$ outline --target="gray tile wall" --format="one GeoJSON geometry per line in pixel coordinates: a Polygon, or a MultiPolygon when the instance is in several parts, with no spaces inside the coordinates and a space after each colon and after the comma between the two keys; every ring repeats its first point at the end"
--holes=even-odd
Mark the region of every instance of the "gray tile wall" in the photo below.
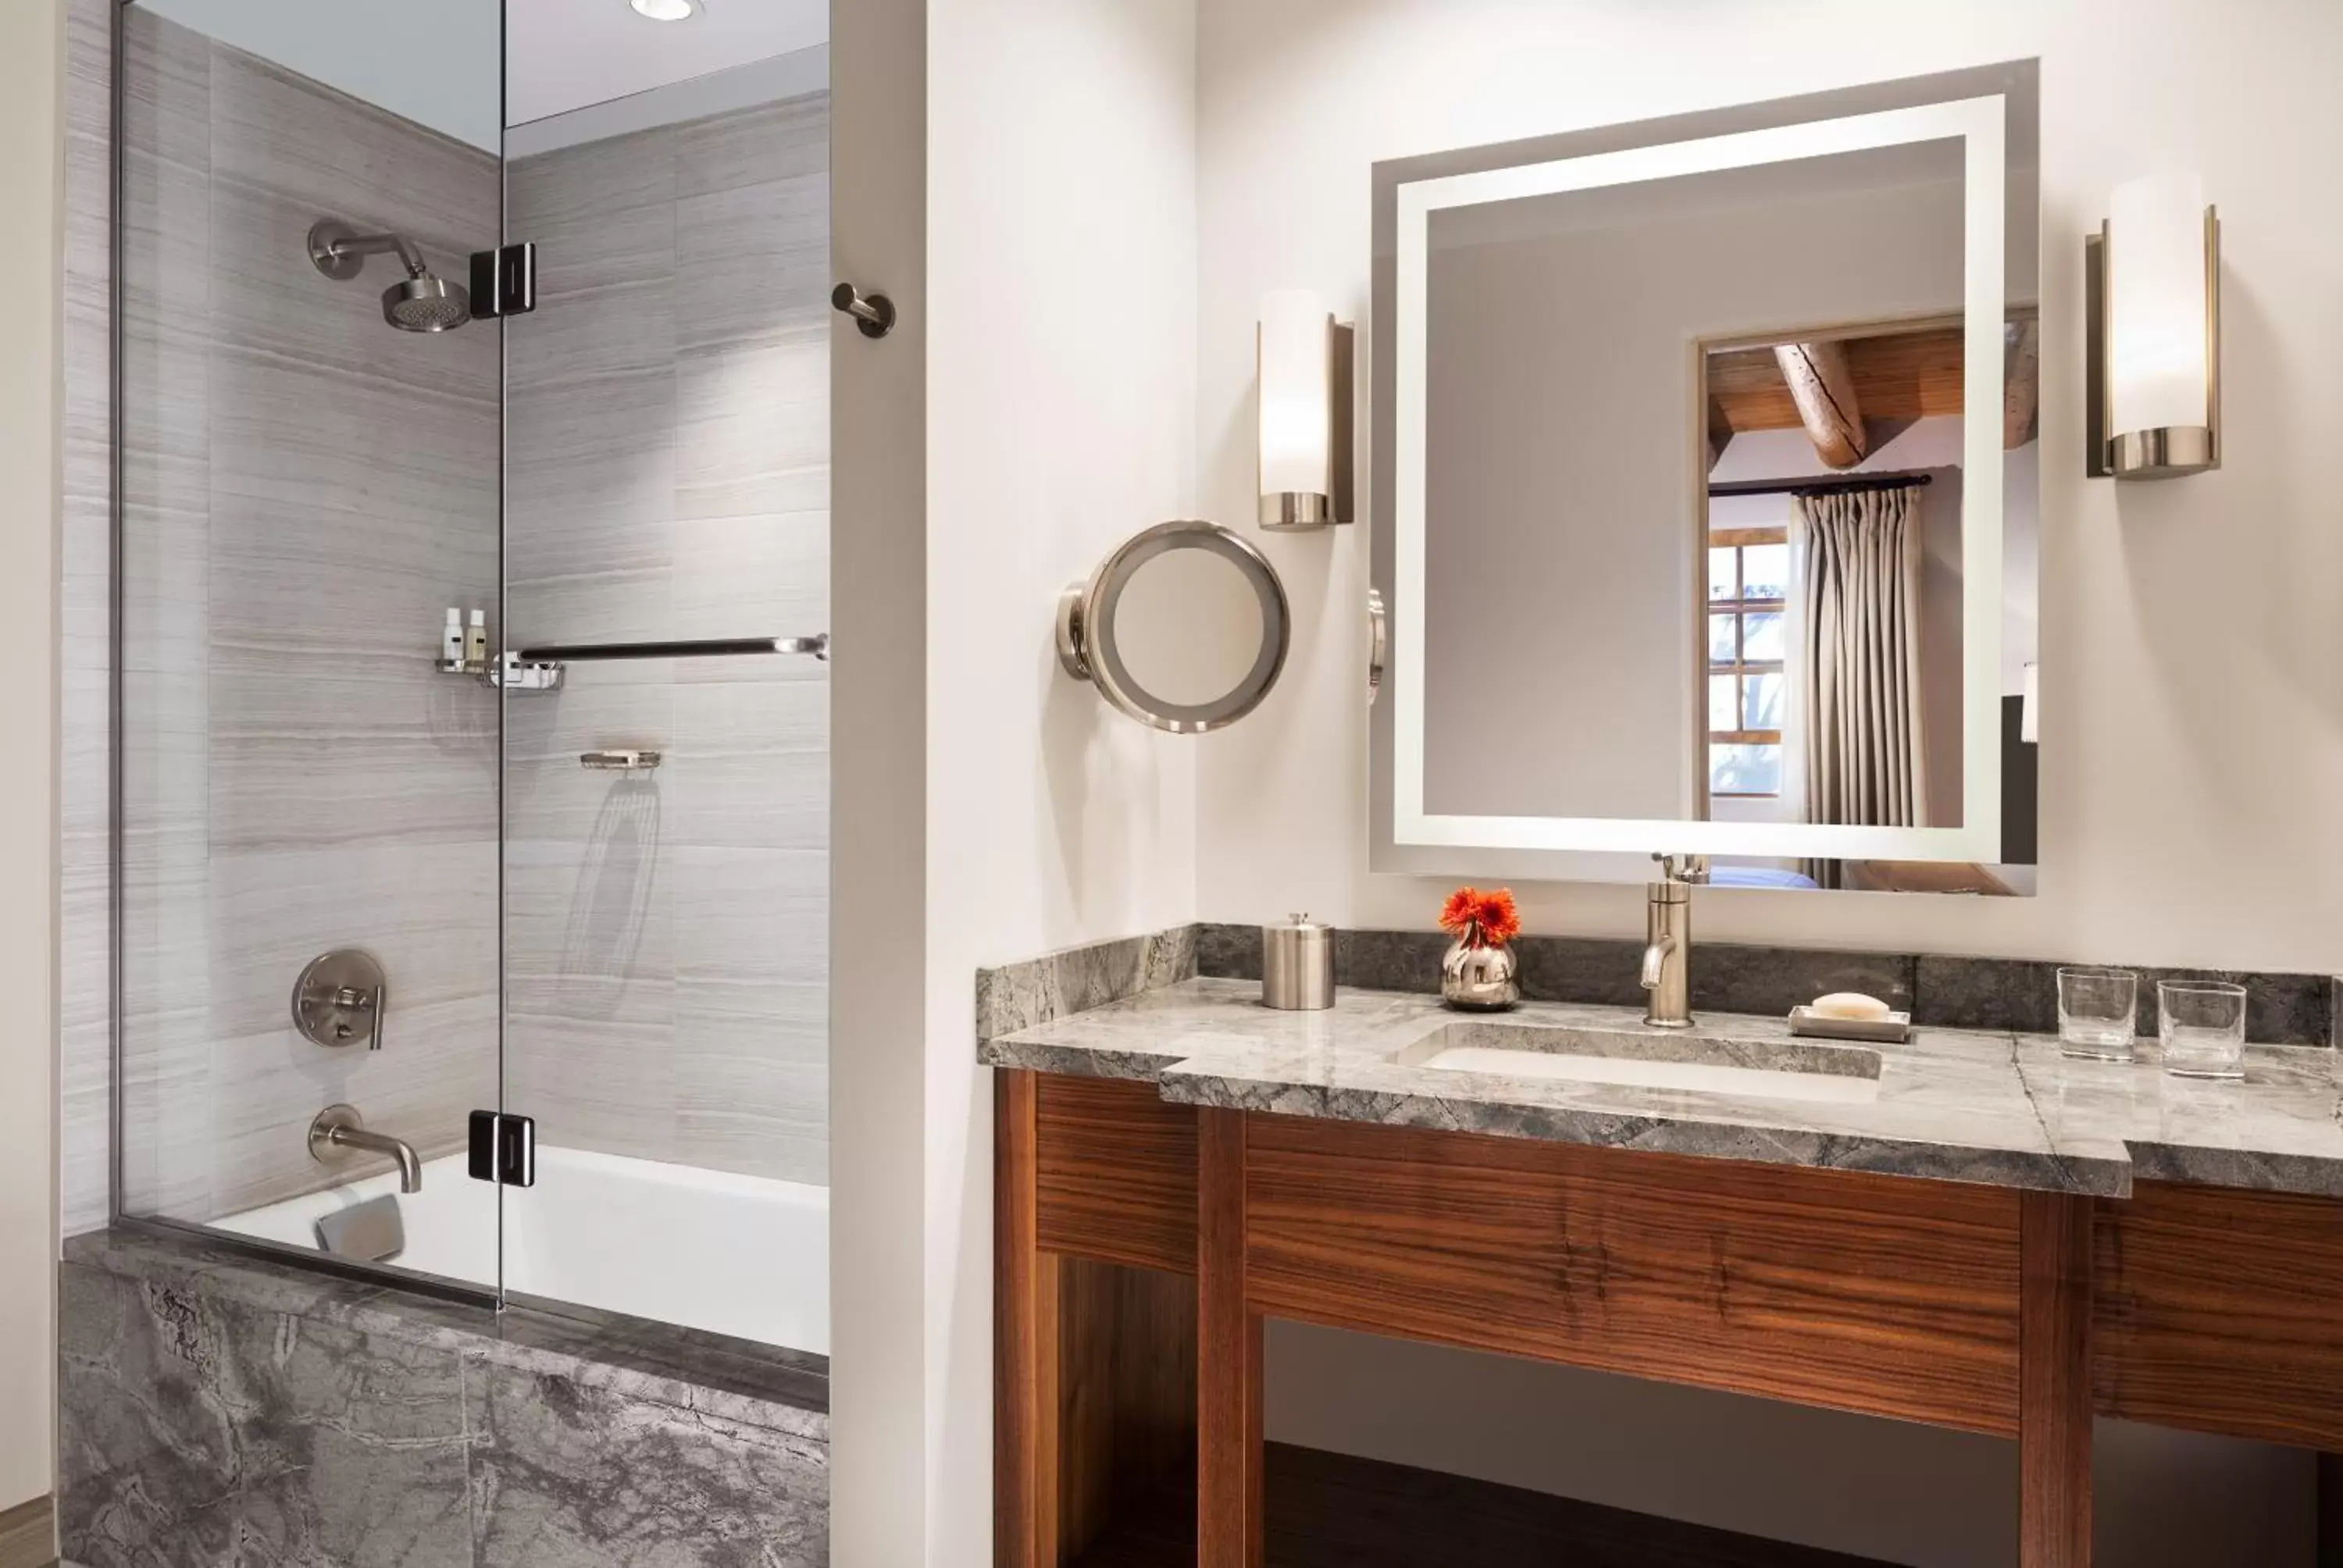
{"type": "MultiPolygon", "coordinates": [[[[828,628],[828,101],[816,95],[518,159],[508,173],[512,233],[538,244],[539,309],[511,327],[508,613],[514,644],[802,634],[828,628]]],[[[827,667],[797,658],[577,665],[558,696],[509,704],[510,1094],[550,1143],[817,1183],[827,1181],[827,667]],[[662,750],[665,765],[647,776],[585,772],[578,752],[622,745],[662,750]]]]}
{"type": "Polygon", "coordinates": [[[63,475],[60,842],[61,1221],[67,1236],[102,1227],[107,1219],[111,1107],[108,823],[110,631],[110,401],[111,0],[66,0],[64,471],[63,475]]]}
{"type": "MultiPolygon", "coordinates": [[[[397,272],[380,258],[351,283],[328,282],[308,263],[304,236],[320,216],[407,233],[445,270],[498,234],[499,176],[491,157],[135,8],[128,13],[125,295],[125,1198],[131,1211],[207,1220],[339,1179],[308,1159],[302,1135],[318,1108],[342,1100],[430,1152],[459,1145],[468,1112],[497,1096],[497,703],[494,694],[430,668],[445,605],[494,603],[498,551],[498,327],[478,323],[437,337],[396,333],[382,321],[377,297],[397,272]],[[307,959],[341,944],[368,947],[384,959],[393,997],[384,1052],[327,1051],[299,1040],[286,1019],[288,990],[307,959]]],[[[90,1102],[90,1016],[77,998],[68,1027],[68,1121],[90,1102]]],[[[87,1133],[71,1139],[75,1215],[90,1212],[87,1133]]],[[[67,824],[69,850],[104,831],[102,787],[93,819],[67,824]]],[[[89,964],[68,978],[85,995],[89,964]]]]}
{"type": "MultiPolygon", "coordinates": [[[[135,1211],[210,1218],[317,1184],[297,1133],[326,1098],[347,1097],[429,1148],[452,1147],[468,1110],[494,1098],[494,699],[415,665],[446,603],[493,603],[495,326],[428,339],[392,334],[373,309],[383,277],[332,287],[287,242],[321,212],[407,226],[445,266],[495,232],[494,165],[478,154],[133,9],[130,90],[126,625],[126,1190],[135,1211]],[[397,990],[390,1051],[328,1060],[281,1027],[283,996],[300,961],[338,940],[382,951],[397,990]]],[[[513,628],[518,638],[720,635],[827,628],[827,103],[819,96],[533,158],[515,171],[516,216],[548,250],[547,304],[516,347],[513,628]]],[[[572,1144],[817,1181],[826,1178],[827,679],[811,666],[707,662],[599,668],[514,725],[515,1099],[572,1144]],[[649,784],[583,774],[577,749],[653,737],[671,760],[649,784]]],[[[69,0],[64,889],[63,1204],[68,1235],[106,1216],[111,1117],[107,910],[109,5],[69,0]]]]}

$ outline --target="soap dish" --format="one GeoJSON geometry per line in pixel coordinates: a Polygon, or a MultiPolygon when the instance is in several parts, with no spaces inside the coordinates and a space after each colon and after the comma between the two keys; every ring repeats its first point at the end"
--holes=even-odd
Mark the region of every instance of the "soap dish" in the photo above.
{"type": "Polygon", "coordinates": [[[1793,1007],[1787,1017],[1792,1035],[1827,1039],[1882,1043],[1906,1043],[1911,1039],[1912,1028],[1909,1012],[1891,1012],[1880,1019],[1854,1019],[1817,1013],[1808,1006],[1793,1007]]]}

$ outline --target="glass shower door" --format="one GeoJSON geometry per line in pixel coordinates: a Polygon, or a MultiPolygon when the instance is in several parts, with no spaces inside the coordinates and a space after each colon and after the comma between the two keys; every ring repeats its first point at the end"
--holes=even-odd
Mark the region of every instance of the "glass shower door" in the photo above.
{"type": "Polygon", "coordinates": [[[115,618],[116,1211],[494,1290],[499,1283],[498,1189],[466,1176],[470,1115],[499,1106],[499,699],[444,639],[495,608],[501,577],[502,327],[467,317],[470,256],[500,239],[503,0],[450,0],[463,26],[404,27],[389,9],[296,0],[136,0],[120,10],[117,52],[117,598],[115,618]]]}
{"type": "Polygon", "coordinates": [[[536,1184],[507,1192],[506,1267],[508,1295],[657,1320],[803,1351],[827,1352],[829,306],[827,51],[782,8],[690,54],[693,21],[662,24],[611,5],[594,71],[555,68],[588,45],[514,35],[506,173],[509,237],[535,246],[535,309],[508,322],[508,483],[504,621],[508,647],[532,666],[558,667],[559,689],[506,693],[507,1080],[511,1110],[535,1127],[536,1184]]]}

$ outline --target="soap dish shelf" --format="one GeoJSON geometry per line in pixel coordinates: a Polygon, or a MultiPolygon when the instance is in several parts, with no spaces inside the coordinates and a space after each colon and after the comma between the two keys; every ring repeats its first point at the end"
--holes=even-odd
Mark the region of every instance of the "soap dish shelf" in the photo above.
{"type": "Polygon", "coordinates": [[[663,760],[662,752],[654,749],[613,749],[589,751],[579,754],[579,763],[585,769],[596,771],[637,772],[657,769],[663,760]]]}
{"type": "Polygon", "coordinates": [[[1791,1034],[1812,1038],[1896,1044],[1907,1043],[1912,1036],[1911,1015],[1907,1012],[1890,1012],[1883,1018],[1859,1019],[1822,1014],[1805,1005],[1793,1008],[1787,1016],[1791,1034]]]}

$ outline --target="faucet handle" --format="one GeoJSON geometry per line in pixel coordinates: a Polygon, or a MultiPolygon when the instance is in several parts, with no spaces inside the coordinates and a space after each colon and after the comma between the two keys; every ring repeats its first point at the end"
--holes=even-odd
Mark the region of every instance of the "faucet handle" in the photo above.
{"type": "Polygon", "coordinates": [[[1687,884],[1705,884],[1709,879],[1710,865],[1709,857],[1695,855],[1675,855],[1654,852],[1652,858],[1661,866],[1663,881],[1687,884]]]}

